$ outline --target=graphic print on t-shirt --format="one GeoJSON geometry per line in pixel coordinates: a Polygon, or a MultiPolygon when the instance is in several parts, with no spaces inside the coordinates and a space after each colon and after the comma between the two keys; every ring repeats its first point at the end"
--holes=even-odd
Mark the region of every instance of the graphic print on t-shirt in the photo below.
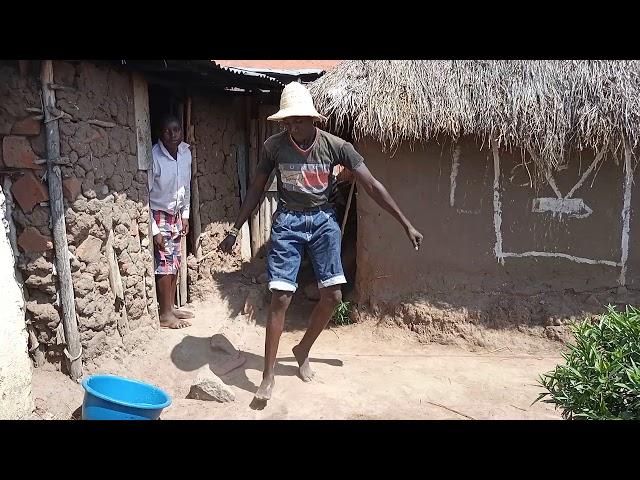
{"type": "Polygon", "coordinates": [[[282,163],[278,165],[280,172],[281,180],[283,188],[290,191],[313,194],[318,194],[323,192],[327,189],[329,182],[330,166],[325,164],[310,164],[282,163]]]}

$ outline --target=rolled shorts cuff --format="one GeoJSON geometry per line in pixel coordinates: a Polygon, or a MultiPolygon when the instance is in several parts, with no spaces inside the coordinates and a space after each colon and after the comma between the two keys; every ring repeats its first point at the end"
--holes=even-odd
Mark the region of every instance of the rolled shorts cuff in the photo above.
{"type": "Polygon", "coordinates": [[[268,287],[270,291],[277,290],[283,291],[294,292],[297,290],[298,285],[285,280],[275,279],[268,282],[268,287]]]}
{"type": "Polygon", "coordinates": [[[318,288],[324,288],[340,284],[345,284],[347,283],[346,279],[344,275],[339,275],[337,276],[331,277],[325,280],[318,281],[318,288]]]}

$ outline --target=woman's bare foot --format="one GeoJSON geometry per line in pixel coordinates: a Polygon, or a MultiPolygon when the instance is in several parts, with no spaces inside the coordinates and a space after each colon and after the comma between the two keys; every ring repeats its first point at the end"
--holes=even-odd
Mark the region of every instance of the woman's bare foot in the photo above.
{"type": "Polygon", "coordinates": [[[311,369],[309,364],[308,353],[301,350],[300,345],[295,345],[292,349],[294,355],[299,365],[299,376],[303,381],[308,382],[312,380],[315,374],[315,372],[311,369]]]}
{"type": "Polygon", "coordinates": [[[194,318],[195,316],[193,313],[187,310],[181,310],[174,308],[172,312],[175,317],[179,319],[183,319],[194,318]]]}
{"type": "Polygon", "coordinates": [[[192,324],[177,317],[171,313],[167,314],[160,315],[160,325],[162,328],[175,329],[179,329],[187,327],[192,324]]]}
{"type": "Polygon", "coordinates": [[[274,376],[268,376],[263,379],[259,388],[255,395],[255,398],[262,401],[270,400],[275,381],[274,376]]]}

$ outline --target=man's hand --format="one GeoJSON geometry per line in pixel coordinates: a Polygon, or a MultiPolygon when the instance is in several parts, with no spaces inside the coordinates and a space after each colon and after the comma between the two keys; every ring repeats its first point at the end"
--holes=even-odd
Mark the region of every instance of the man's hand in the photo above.
{"type": "Polygon", "coordinates": [[[189,220],[184,218],[182,220],[182,226],[181,235],[184,236],[188,235],[189,231],[189,220]]]}
{"type": "Polygon", "coordinates": [[[420,248],[420,247],[424,236],[411,225],[409,225],[406,230],[407,235],[412,243],[416,251],[420,248]]]}
{"type": "Polygon", "coordinates": [[[219,244],[218,249],[219,250],[226,253],[231,253],[236,240],[236,236],[230,234],[219,244]]]}
{"type": "Polygon", "coordinates": [[[164,238],[160,232],[153,237],[153,241],[155,246],[158,251],[162,251],[163,252],[165,251],[165,247],[164,238]]]}

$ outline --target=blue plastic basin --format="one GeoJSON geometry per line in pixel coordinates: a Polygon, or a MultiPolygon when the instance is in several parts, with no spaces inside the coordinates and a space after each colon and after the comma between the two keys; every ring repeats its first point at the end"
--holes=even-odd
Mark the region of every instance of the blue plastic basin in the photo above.
{"type": "Polygon", "coordinates": [[[111,375],[94,375],[83,380],[82,385],[85,391],[82,409],[82,420],[154,420],[158,419],[163,409],[171,404],[171,398],[166,392],[155,386],[139,381],[111,375]]]}

